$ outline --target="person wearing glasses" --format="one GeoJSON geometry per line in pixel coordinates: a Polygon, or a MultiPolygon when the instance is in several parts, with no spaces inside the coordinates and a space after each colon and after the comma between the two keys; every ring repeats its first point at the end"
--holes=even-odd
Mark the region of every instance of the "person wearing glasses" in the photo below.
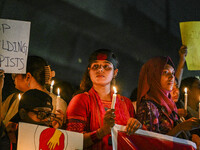
{"type": "MultiPolygon", "coordinates": [[[[23,94],[21,99],[19,103],[19,106],[18,111],[15,115],[11,120],[12,121],[16,123],[21,122],[29,123],[34,124],[49,126],[51,127],[52,125],[52,121],[54,120],[55,116],[56,115],[52,113],[53,108],[52,103],[52,98],[46,93],[36,89],[32,89],[27,91],[23,94]]],[[[13,144],[9,137],[4,125],[2,121],[1,123],[0,128],[0,145],[1,149],[10,149],[15,150],[17,146],[16,145],[17,142],[13,144]]],[[[16,129],[15,135],[17,138],[17,126],[16,129]]]]}
{"type": "MultiPolygon", "coordinates": [[[[52,72],[49,65],[47,63],[42,57],[36,56],[28,56],[27,63],[26,74],[12,74],[12,77],[14,81],[15,87],[15,88],[24,93],[25,92],[31,89],[37,89],[47,93],[52,97],[53,111],[57,116],[55,119],[54,126],[55,128],[59,128],[62,127],[63,122],[63,118],[66,112],[67,106],[66,102],[65,102],[61,97],[59,101],[61,104],[60,110],[56,110],[56,102],[57,96],[54,94],[47,91],[46,87],[50,82],[51,78],[55,76],[55,73],[52,72]]],[[[7,125],[9,130],[10,119],[17,113],[18,109],[19,100],[18,97],[18,93],[16,94],[11,94],[3,103],[1,113],[1,117],[6,127],[7,125]]]]}
{"type": "Polygon", "coordinates": [[[117,124],[126,126],[126,131],[128,135],[132,134],[141,127],[141,123],[136,119],[134,117],[134,109],[130,99],[127,98],[118,94],[117,93],[116,100],[115,109],[111,109],[111,105],[113,96],[113,85],[112,81],[116,78],[118,71],[118,61],[115,54],[111,51],[106,49],[99,49],[92,53],[89,59],[89,63],[80,85],[81,92],[73,97],[69,104],[67,111],[67,130],[77,132],[84,133],[84,147],[90,149],[105,149],[107,150],[112,149],[111,134],[111,129],[115,123],[117,124]]]}

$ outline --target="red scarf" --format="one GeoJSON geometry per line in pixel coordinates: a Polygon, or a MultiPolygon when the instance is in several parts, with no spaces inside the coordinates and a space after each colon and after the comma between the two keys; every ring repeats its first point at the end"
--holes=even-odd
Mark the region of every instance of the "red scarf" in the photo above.
{"type": "MultiPolygon", "coordinates": [[[[105,112],[105,110],[102,103],[100,98],[98,94],[94,89],[95,88],[91,88],[88,93],[89,93],[90,101],[90,110],[91,114],[90,121],[90,131],[94,131],[103,126],[103,119],[105,112]]],[[[131,115],[132,118],[134,114],[130,114],[129,113],[126,103],[120,95],[117,95],[117,97],[115,107],[115,112],[116,116],[115,121],[116,124],[125,125],[127,124],[127,122],[131,115]]],[[[112,147],[108,145],[108,139],[110,135],[107,135],[101,140],[104,141],[93,145],[92,148],[94,149],[98,148],[99,149],[112,149],[112,147]]],[[[112,95],[111,93],[111,97],[112,99],[112,95]]],[[[132,112],[134,113],[134,111],[132,112]]]]}
{"type": "MultiPolygon", "coordinates": [[[[90,131],[92,131],[96,130],[101,127],[102,127],[103,123],[103,119],[105,112],[105,110],[102,103],[100,98],[98,94],[94,89],[95,88],[91,88],[88,93],[89,93],[91,108],[90,106],[91,111],[90,124],[90,131]]],[[[127,106],[122,96],[118,95],[117,96],[115,107],[115,109],[116,119],[115,117],[116,124],[125,125],[126,125],[128,120],[130,117],[129,110],[128,112],[127,106]]],[[[112,99],[112,95],[111,93],[111,97],[112,99]]]]}
{"type": "Polygon", "coordinates": [[[150,59],[148,62],[143,65],[140,72],[138,86],[137,101],[137,105],[138,107],[140,103],[142,98],[145,100],[149,100],[153,101],[163,107],[164,107],[167,112],[168,117],[174,110],[177,114],[177,108],[174,102],[171,98],[170,93],[171,92],[163,89],[162,89],[160,81],[161,79],[161,75],[165,65],[168,64],[169,64],[173,67],[175,66],[170,58],[171,57],[157,57],[150,59]]]}

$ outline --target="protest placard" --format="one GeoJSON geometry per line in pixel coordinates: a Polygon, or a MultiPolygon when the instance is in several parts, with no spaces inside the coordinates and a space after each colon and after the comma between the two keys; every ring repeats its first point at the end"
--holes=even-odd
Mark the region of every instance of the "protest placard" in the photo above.
{"type": "Polygon", "coordinates": [[[188,53],[186,57],[186,63],[189,71],[190,70],[200,70],[200,21],[192,21],[188,22],[180,22],[180,30],[181,34],[182,42],[183,45],[187,46],[188,53]]]}
{"type": "Polygon", "coordinates": [[[5,19],[0,19],[0,68],[4,70],[6,74],[7,73],[26,73],[26,64],[28,53],[29,38],[30,32],[30,22],[21,21],[5,19]]]}
{"type": "Polygon", "coordinates": [[[48,150],[49,149],[54,150],[78,150],[83,149],[83,135],[84,134],[75,132],[58,129],[52,128],[46,126],[42,126],[33,124],[25,123],[20,122],[19,124],[18,137],[17,150],[48,150]]]}

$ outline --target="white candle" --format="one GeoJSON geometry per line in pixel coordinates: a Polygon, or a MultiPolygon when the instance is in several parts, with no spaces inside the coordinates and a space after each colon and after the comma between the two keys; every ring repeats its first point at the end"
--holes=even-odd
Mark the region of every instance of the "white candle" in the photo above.
{"type": "Polygon", "coordinates": [[[53,91],[54,80],[52,80],[50,88],[50,93],[54,92],[53,91]]]}
{"type": "Polygon", "coordinates": [[[18,96],[19,102],[21,99],[21,94],[19,92],[18,96]]]}
{"type": "Polygon", "coordinates": [[[57,92],[57,97],[60,97],[60,89],[58,87],[57,92]]]}
{"type": "Polygon", "coordinates": [[[112,99],[111,109],[115,109],[115,106],[117,94],[116,95],[117,91],[115,87],[113,87],[114,93],[112,99]]]}
{"type": "Polygon", "coordinates": [[[56,109],[57,111],[60,107],[60,88],[57,89],[57,94],[56,105],[56,109]]]}
{"type": "Polygon", "coordinates": [[[185,101],[185,110],[187,110],[187,98],[188,100],[187,88],[184,89],[185,93],[184,95],[185,101]]]}

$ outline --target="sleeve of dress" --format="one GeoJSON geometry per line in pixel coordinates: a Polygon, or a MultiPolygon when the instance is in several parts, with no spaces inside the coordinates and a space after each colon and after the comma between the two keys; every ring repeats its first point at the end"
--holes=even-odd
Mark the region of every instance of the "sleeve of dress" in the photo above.
{"type": "Polygon", "coordinates": [[[88,121],[89,109],[89,98],[87,94],[79,94],[75,96],[74,96],[70,102],[66,112],[67,126],[67,128],[66,129],[70,131],[80,132],[81,133],[85,131],[86,131],[86,126],[88,121]]]}
{"type": "Polygon", "coordinates": [[[1,114],[2,120],[4,120],[6,115],[8,111],[8,108],[10,104],[10,102],[15,93],[14,93],[10,95],[9,95],[2,104],[1,110],[1,114]]]}
{"type": "Polygon", "coordinates": [[[142,101],[144,102],[141,102],[138,108],[137,113],[137,117],[138,121],[139,121],[143,124],[143,128],[148,130],[151,131],[155,132],[160,133],[159,128],[159,113],[157,108],[153,103],[146,101],[142,101]]]}

